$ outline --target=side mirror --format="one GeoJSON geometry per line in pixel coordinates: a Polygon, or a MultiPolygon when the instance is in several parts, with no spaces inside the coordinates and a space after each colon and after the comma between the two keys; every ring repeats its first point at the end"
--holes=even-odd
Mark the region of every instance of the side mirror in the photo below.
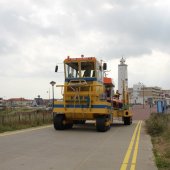
{"type": "Polygon", "coordinates": [[[59,71],[58,70],[58,64],[55,68],[55,72],[59,71]]]}
{"type": "Polygon", "coordinates": [[[103,70],[107,70],[107,63],[103,63],[103,70]]]}

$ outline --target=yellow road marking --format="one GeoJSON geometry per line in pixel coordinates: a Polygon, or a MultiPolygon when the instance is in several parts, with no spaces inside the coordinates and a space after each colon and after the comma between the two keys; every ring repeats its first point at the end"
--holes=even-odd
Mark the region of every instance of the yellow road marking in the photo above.
{"type": "Polygon", "coordinates": [[[138,132],[135,146],[133,155],[132,159],[131,166],[130,170],[135,170],[136,166],[136,163],[138,151],[139,144],[140,134],[142,122],[141,121],[138,132]]]}
{"type": "Polygon", "coordinates": [[[18,134],[26,132],[30,132],[33,131],[47,128],[51,127],[51,125],[45,125],[47,126],[35,127],[37,128],[32,128],[21,130],[14,131],[12,132],[8,132],[0,133],[0,137],[12,135],[18,134]]]}
{"type": "Polygon", "coordinates": [[[140,122],[141,121],[139,121],[135,129],[132,137],[128,148],[125,156],[122,164],[120,170],[126,170],[127,168],[127,167],[129,160],[133,147],[137,132],[140,122]]]}

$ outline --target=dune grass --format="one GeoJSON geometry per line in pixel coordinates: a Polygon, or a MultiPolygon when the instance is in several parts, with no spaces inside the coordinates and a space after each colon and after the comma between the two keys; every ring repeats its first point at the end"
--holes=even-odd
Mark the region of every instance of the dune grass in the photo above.
{"type": "Polygon", "coordinates": [[[151,136],[153,146],[153,150],[155,157],[155,161],[157,166],[159,170],[170,170],[170,114],[164,114],[152,113],[148,120],[146,120],[146,127],[147,131],[151,136]]]}

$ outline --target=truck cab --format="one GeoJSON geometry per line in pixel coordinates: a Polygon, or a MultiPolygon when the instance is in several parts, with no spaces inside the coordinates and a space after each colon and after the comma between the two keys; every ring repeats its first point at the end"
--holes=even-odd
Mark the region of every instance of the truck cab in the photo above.
{"type": "Polygon", "coordinates": [[[102,81],[103,73],[103,69],[100,62],[97,61],[95,57],[91,57],[85,58],[84,57],[80,58],[74,58],[70,59],[68,56],[68,58],[64,60],[64,66],[65,78],[65,82],[69,82],[71,80],[79,80],[81,79],[87,81],[102,81]]]}

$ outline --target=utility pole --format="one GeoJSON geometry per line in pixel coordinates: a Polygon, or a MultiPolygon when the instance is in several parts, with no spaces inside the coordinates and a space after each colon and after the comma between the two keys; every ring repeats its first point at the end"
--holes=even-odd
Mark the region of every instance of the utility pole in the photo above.
{"type": "Polygon", "coordinates": [[[145,105],[144,101],[145,103],[144,98],[144,83],[143,86],[143,110],[144,108],[144,103],[145,105]]]}
{"type": "MultiPolygon", "coordinates": [[[[54,108],[54,85],[57,83],[55,81],[51,81],[50,83],[52,87],[52,91],[53,101],[53,110],[54,108]]],[[[54,112],[53,114],[53,119],[54,117],[54,112]]]]}

